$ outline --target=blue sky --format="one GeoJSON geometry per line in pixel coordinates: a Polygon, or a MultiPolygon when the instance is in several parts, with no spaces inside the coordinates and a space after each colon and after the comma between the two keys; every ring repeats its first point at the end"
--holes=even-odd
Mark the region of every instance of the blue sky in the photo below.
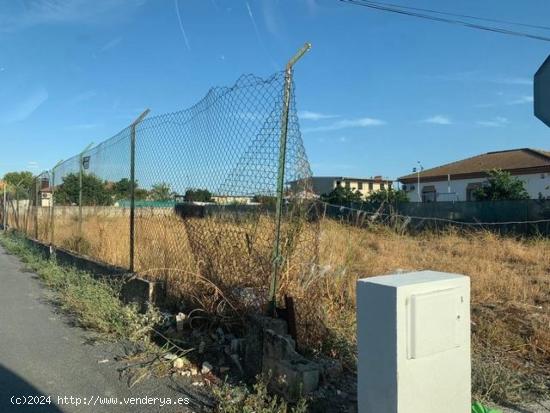
{"type": "MultiPolygon", "coordinates": [[[[550,148],[550,130],[532,115],[532,76],[550,51],[550,43],[500,35],[375,11],[331,0],[93,0],[0,0],[0,175],[11,170],[30,169],[35,172],[50,168],[57,160],[74,155],[92,141],[98,143],[121,130],[147,106],[155,114],[182,109],[201,99],[212,85],[231,85],[243,72],[266,76],[284,67],[285,62],[306,40],[313,43],[313,50],[295,67],[297,101],[305,146],[315,174],[356,176],[384,175],[392,178],[409,173],[419,160],[426,168],[484,152],[519,147],[550,148]]],[[[550,12],[548,0],[505,1],[501,0],[470,0],[458,1],[412,0],[401,4],[545,25],[550,12]]]]}

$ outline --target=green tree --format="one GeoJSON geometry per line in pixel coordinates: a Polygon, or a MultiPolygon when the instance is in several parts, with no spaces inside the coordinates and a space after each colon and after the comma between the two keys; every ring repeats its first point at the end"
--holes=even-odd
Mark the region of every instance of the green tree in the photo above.
{"type": "Polygon", "coordinates": [[[164,182],[153,185],[149,193],[150,197],[153,201],[164,201],[172,199],[172,193],[170,185],[164,182]]]}
{"type": "MultiPolygon", "coordinates": [[[[113,184],[112,189],[112,195],[115,201],[126,199],[130,199],[131,193],[131,181],[127,178],[123,178],[113,184]]],[[[138,183],[136,181],[134,187],[134,196],[136,200],[142,200],[146,199],[149,194],[147,190],[138,187],[138,183]]]]}
{"type": "Polygon", "coordinates": [[[517,178],[512,176],[509,172],[496,169],[488,172],[489,176],[484,184],[479,188],[474,191],[473,195],[476,200],[481,201],[515,200],[520,200],[529,199],[529,195],[525,189],[523,181],[517,178]]]}
{"type": "Polygon", "coordinates": [[[212,196],[211,192],[206,189],[189,189],[185,191],[184,200],[187,202],[212,202],[212,196]]]}
{"type": "Polygon", "coordinates": [[[31,192],[31,190],[34,190],[34,177],[31,171],[21,171],[19,172],[9,172],[4,175],[3,180],[8,184],[8,188],[15,193],[21,198],[27,198],[31,192]]]}
{"type": "Polygon", "coordinates": [[[136,200],[144,200],[148,199],[149,195],[149,193],[146,189],[140,188],[139,187],[135,189],[134,196],[136,200]]]}
{"type": "MultiPolygon", "coordinates": [[[[113,201],[111,193],[108,189],[106,183],[96,176],[92,174],[84,174],[82,178],[82,201],[83,205],[111,205],[113,201]]],[[[79,204],[79,173],[72,173],[63,177],[63,183],[56,188],[55,193],[55,202],[60,204],[69,205],[79,204]]]]}
{"type": "Polygon", "coordinates": [[[373,203],[379,203],[386,202],[394,204],[397,203],[404,203],[409,201],[408,197],[405,191],[399,190],[395,190],[391,187],[387,189],[381,189],[373,193],[368,196],[367,201],[373,203]]]}
{"type": "Polygon", "coordinates": [[[344,205],[352,203],[362,202],[362,194],[358,191],[353,192],[350,188],[338,186],[329,193],[321,195],[321,199],[329,204],[344,205]]]}
{"type": "MultiPolygon", "coordinates": [[[[128,178],[124,178],[112,184],[112,194],[115,201],[121,200],[122,199],[126,199],[130,198],[131,184],[130,180],[128,178]]],[[[138,185],[134,184],[134,191],[137,186],[138,185]]]]}

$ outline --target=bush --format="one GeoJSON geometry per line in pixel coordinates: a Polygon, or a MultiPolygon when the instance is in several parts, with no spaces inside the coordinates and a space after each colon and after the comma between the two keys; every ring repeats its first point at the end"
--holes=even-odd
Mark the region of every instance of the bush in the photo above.
{"type": "Polygon", "coordinates": [[[357,203],[362,201],[362,196],[359,191],[353,192],[350,188],[338,186],[329,193],[321,195],[321,200],[330,204],[341,205],[347,205],[351,203],[357,203]]]}
{"type": "Polygon", "coordinates": [[[496,169],[488,172],[489,176],[486,183],[481,187],[475,190],[473,194],[474,198],[479,201],[517,200],[529,199],[529,196],[524,187],[524,183],[519,179],[512,176],[509,172],[496,169]]]}
{"type": "Polygon", "coordinates": [[[189,189],[185,192],[184,199],[187,202],[212,202],[212,195],[208,190],[204,189],[189,189]]]}
{"type": "Polygon", "coordinates": [[[253,385],[251,390],[247,387],[243,385],[237,386],[232,386],[225,383],[220,388],[214,388],[214,393],[218,400],[217,411],[221,413],[305,413],[307,410],[307,404],[304,398],[300,399],[296,405],[291,407],[283,400],[277,396],[269,394],[266,383],[268,378],[259,376],[256,383],[253,385]]]}

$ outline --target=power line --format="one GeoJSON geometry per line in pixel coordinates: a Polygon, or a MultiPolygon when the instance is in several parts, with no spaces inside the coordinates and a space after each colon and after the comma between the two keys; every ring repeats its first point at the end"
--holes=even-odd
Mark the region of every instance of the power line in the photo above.
{"type": "MultiPolygon", "coordinates": [[[[434,16],[431,15],[410,11],[414,8],[405,8],[401,6],[394,6],[371,2],[367,0],[339,0],[340,2],[347,3],[372,9],[394,13],[429,20],[458,25],[470,28],[486,31],[515,36],[528,38],[543,41],[550,42],[550,37],[546,37],[534,34],[506,29],[497,27],[493,27],[472,23],[466,21],[434,16]]],[[[443,12],[431,11],[432,13],[447,14],[443,12]]],[[[489,20],[482,18],[476,18],[478,19],[489,20]]],[[[516,24],[510,22],[507,24],[516,24]]]]}
{"type": "Polygon", "coordinates": [[[412,10],[425,12],[442,15],[469,19],[474,20],[505,24],[531,28],[542,30],[550,30],[550,26],[535,25],[533,24],[505,20],[492,18],[480,17],[471,15],[446,12],[430,9],[408,6],[396,4],[367,0],[362,0],[372,4],[389,7],[402,9],[407,10],[412,10]]]}

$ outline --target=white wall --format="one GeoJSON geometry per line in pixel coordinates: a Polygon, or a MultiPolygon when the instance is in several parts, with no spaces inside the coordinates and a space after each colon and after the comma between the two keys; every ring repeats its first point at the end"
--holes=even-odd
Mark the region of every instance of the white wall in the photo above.
{"type": "MultiPolygon", "coordinates": [[[[448,189],[448,180],[442,181],[420,183],[420,195],[424,186],[434,186],[438,195],[437,201],[466,201],[466,188],[469,183],[478,183],[485,182],[487,178],[475,178],[469,179],[453,180],[451,175],[450,190],[451,194],[447,195],[448,189]]],[[[550,196],[550,173],[541,174],[541,173],[536,174],[524,175],[515,175],[513,176],[523,181],[526,190],[532,199],[538,199],[540,192],[545,196],[550,196]]],[[[415,202],[419,201],[416,182],[412,184],[406,186],[415,185],[415,191],[406,191],[410,201],[415,202]]]]}

